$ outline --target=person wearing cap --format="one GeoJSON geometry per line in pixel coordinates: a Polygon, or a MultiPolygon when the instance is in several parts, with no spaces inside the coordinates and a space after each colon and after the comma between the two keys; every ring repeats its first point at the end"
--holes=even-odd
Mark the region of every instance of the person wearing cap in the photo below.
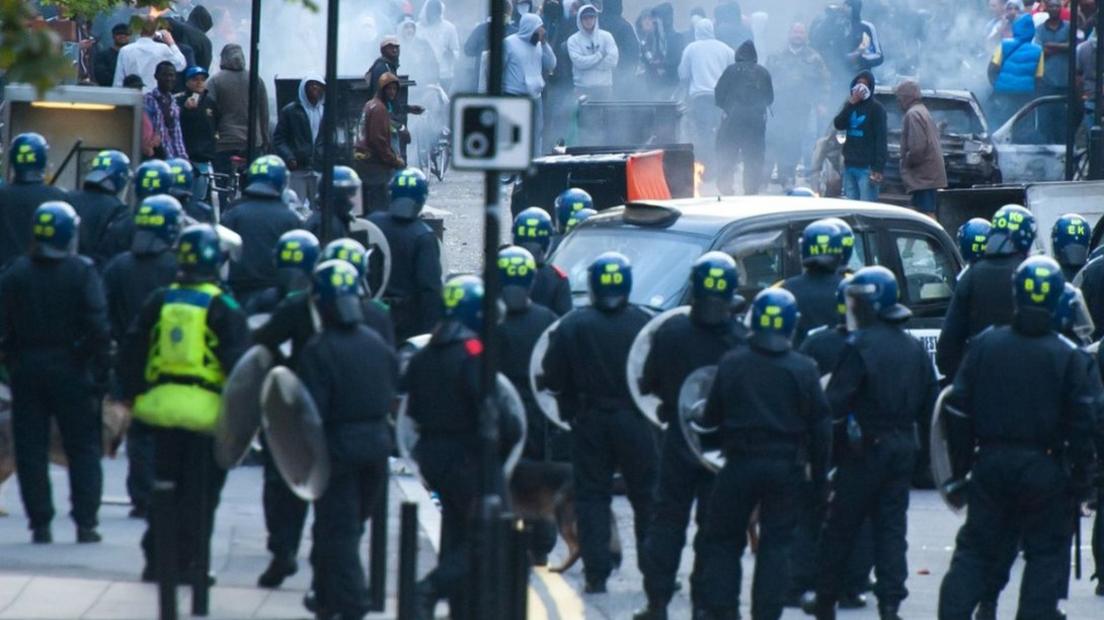
{"type": "Polygon", "coordinates": [[[199,66],[187,67],[184,73],[186,92],[176,95],[177,103],[180,109],[180,123],[185,146],[190,160],[196,170],[194,189],[194,193],[200,201],[206,199],[208,178],[216,152],[217,137],[217,120],[218,112],[214,99],[209,96],[206,86],[209,75],[207,70],[199,66]]]}
{"type": "Polygon", "coordinates": [[[576,16],[578,30],[567,39],[567,47],[573,70],[573,76],[576,95],[598,100],[610,100],[613,96],[613,72],[619,62],[619,52],[615,41],[610,33],[600,28],[598,18],[600,11],[593,4],[586,4],[580,8],[576,16]]]}
{"type": "Polygon", "coordinates": [[[375,96],[366,103],[362,116],[360,132],[355,147],[355,168],[362,181],[362,200],[366,214],[387,209],[389,203],[388,184],[395,172],[404,168],[406,164],[401,155],[403,135],[406,131],[395,118],[399,88],[399,79],[392,73],[386,72],[381,75],[375,96]]]}
{"type": "Polygon", "coordinates": [[[93,70],[96,84],[100,86],[109,87],[113,85],[114,76],[120,50],[130,43],[131,31],[127,23],[118,23],[112,29],[112,46],[97,51],[93,59],[93,70]]]}
{"type": "Polygon", "coordinates": [[[368,87],[369,99],[375,97],[379,84],[380,79],[386,72],[397,76],[398,72],[400,53],[400,43],[398,37],[393,35],[389,35],[382,38],[379,45],[380,57],[376,59],[365,76],[368,87]]]}

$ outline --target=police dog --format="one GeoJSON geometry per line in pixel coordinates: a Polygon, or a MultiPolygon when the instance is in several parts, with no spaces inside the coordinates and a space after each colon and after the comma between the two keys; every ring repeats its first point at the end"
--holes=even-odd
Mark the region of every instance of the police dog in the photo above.
{"type": "MultiPolygon", "coordinates": [[[[514,469],[509,483],[512,506],[516,515],[528,521],[543,521],[554,524],[567,549],[567,557],[561,565],[550,568],[550,572],[561,573],[570,569],[582,556],[578,536],[572,466],[568,463],[554,462],[542,462],[523,460],[514,469]]],[[[622,555],[621,543],[615,517],[611,509],[611,531],[610,550],[615,566],[620,566],[622,555]]]]}
{"type": "MultiPolygon", "coordinates": [[[[101,437],[103,442],[103,454],[114,458],[130,424],[131,414],[129,409],[110,399],[104,399],[102,411],[103,425],[101,437]]],[[[0,484],[4,483],[15,473],[14,440],[12,428],[10,391],[6,385],[0,385],[0,484]]],[[[57,422],[51,419],[51,432],[49,458],[51,463],[65,467],[67,463],[57,422]]],[[[5,514],[0,508],[0,514],[5,514]]]]}

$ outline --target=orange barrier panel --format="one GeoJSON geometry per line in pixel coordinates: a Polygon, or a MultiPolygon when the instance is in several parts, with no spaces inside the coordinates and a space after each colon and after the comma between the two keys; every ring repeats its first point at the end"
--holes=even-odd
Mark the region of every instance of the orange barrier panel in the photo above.
{"type": "Polygon", "coordinates": [[[627,202],[649,199],[668,199],[672,197],[667,183],[663,167],[663,150],[655,150],[631,155],[628,159],[626,165],[627,202]]]}

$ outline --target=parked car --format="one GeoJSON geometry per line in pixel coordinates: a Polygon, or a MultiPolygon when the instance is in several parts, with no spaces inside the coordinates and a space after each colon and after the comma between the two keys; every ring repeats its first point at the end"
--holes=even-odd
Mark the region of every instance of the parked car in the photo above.
{"type": "Polygon", "coordinates": [[[902,301],[915,313],[909,327],[933,351],[962,263],[954,242],[938,223],[909,209],[872,203],[779,196],[757,196],[651,201],[612,208],[584,221],[562,241],[550,260],[569,276],[576,305],[588,304],[586,270],[593,258],[605,251],[620,251],[632,261],[635,276],[631,302],[660,312],[689,302],[688,276],[692,262],[706,251],[723,250],[736,260],[741,285],[738,292],[749,300],[762,289],[801,272],[798,239],[806,224],[824,217],[841,217],[855,229],[855,251],[849,267],[853,270],[866,265],[882,264],[898,275],[902,301]]]}
{"type": "MultiPolygon", "coordinates": [[[[1004,183],[1028,183],[1044,181],[1065,181],[1067,113],[1068,99],[1063,96],[1046,96],[1033,100],[1020,109],[991,136],[1000,159],[1004,183]]],[[[1075,180],[1083,178],[1087,173],[1087,160],[1083,127],[1079,127],[1075,143],[1075,180]]]]}

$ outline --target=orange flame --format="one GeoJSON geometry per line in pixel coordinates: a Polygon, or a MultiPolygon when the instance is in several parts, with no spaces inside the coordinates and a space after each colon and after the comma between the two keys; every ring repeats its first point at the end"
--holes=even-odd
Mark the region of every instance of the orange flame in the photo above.
{"type": "Polygon", "coordinates": [[[693,167],[693,174],[694,180],[693,193],[694,197],[700,197],[700,192],[704,176],[706,169],[706,167],[703,162],[695,161],[693,167]]]}
{"type": "Polygon", "coordinates": [[[170,11],[171,7],[167,7],[163,9],[158,9],[155,7],[150,7],[149,10],[148,16],[151,21],[159,18],[166,13],[170,11]]]}

